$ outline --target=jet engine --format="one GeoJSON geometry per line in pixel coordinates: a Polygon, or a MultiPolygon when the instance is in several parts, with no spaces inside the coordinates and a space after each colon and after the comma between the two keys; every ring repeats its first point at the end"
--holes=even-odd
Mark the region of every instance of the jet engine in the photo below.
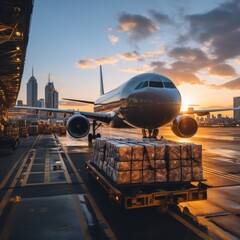
{"type": "Polygon", "coordinates": [[[74,115],[68,119],[67,126],[67,130],[70,135],[75,138],[82,138],[86,136],[89,133],[90,129],[90,125],[89,120],[85,117],[81,115],[74,115]]]}
{"type": "Polygon", "coordinates": [[[180,115],[174,120],[171,126],[171,128],[174,134],[178,136],[178,137],[187,138],[191,137],[196,134],[196,133],[198,129],[198,125],[195,119],[189,116],[185,115],[180,115]]]}

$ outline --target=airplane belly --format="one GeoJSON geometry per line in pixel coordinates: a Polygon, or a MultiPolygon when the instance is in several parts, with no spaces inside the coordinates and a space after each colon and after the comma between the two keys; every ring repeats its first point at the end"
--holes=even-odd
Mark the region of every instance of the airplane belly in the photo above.
{"type": "Polygon", "coordinates": [[[164,94],[159,99],[159,94],[152,93],[149,94],[144,93],[144,96],[140,93],[133,94],[123,101],[122,107],[120,111],[124,121],[133,126],[139,128],[157,128],[168,123],[173,120],[178,116],[180,110],[181,104],[181,99],[177,96],[168,95],[164,94]]]}

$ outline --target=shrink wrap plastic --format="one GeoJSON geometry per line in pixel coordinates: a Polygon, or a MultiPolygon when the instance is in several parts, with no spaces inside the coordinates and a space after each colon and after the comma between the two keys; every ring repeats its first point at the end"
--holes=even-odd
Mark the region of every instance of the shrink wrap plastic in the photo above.
{"type": "Polygon", "coordinates": [[[191,143],[178,143],[164,139],[157,141],[142,141],[134,139],[121,139],[99,138],[95,140],[95,144],[92,162],[117,184],[143,184],[167,182],[180,182],[199,181],[203,179],[202,166],[202,146],[191,143]]]}

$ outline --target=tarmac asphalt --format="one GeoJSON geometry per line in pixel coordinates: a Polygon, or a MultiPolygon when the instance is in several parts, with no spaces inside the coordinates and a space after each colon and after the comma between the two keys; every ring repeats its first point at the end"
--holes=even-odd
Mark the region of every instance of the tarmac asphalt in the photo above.
{"type": "MultiPolygon", "coordinates": [[[[1,166],[0,177],[0,239],[144,239],[239,239],[240,194],[240,152],[239,148],[240,138],[240,129],[224,128],[200,128],[197,136],[189,140],[203,145],[203,155],[204,175],[210,188],[208,190],[208,200],[188,203],[180,203],[179,210],[171,209],[168,213],[162,214],[153,208],[126,210],[111,203],[106,193],[97,182],[90,179],[84,167],[85,161],[91,159],[92,146],[87,143],[84,138],[80,141],[69,137],[48,135],[31,136],[25,139],[21,139],[21,144],[12,154],[0,157],[1,166]]],[[[119,130],[101,128],[101,134],[105,136],[118,137],[128,137],[141,138],[139,131],[132,129],[119,130]]],[[[174,138],[168,128],[163,128],[161,134],[168,139],[181,140],[174,138]]]]}

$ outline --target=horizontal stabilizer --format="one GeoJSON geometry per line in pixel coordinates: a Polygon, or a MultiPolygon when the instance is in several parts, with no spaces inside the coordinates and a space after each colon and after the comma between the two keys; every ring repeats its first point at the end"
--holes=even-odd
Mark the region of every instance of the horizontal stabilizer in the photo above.
{"type": "Polygon", "coordinates": [[[80,102],[90,104],[94,104],[94,102],[92,101],[80,100],[76,99],[62,98],[64,100],[72,101],[76,102],[80,102]]]}

